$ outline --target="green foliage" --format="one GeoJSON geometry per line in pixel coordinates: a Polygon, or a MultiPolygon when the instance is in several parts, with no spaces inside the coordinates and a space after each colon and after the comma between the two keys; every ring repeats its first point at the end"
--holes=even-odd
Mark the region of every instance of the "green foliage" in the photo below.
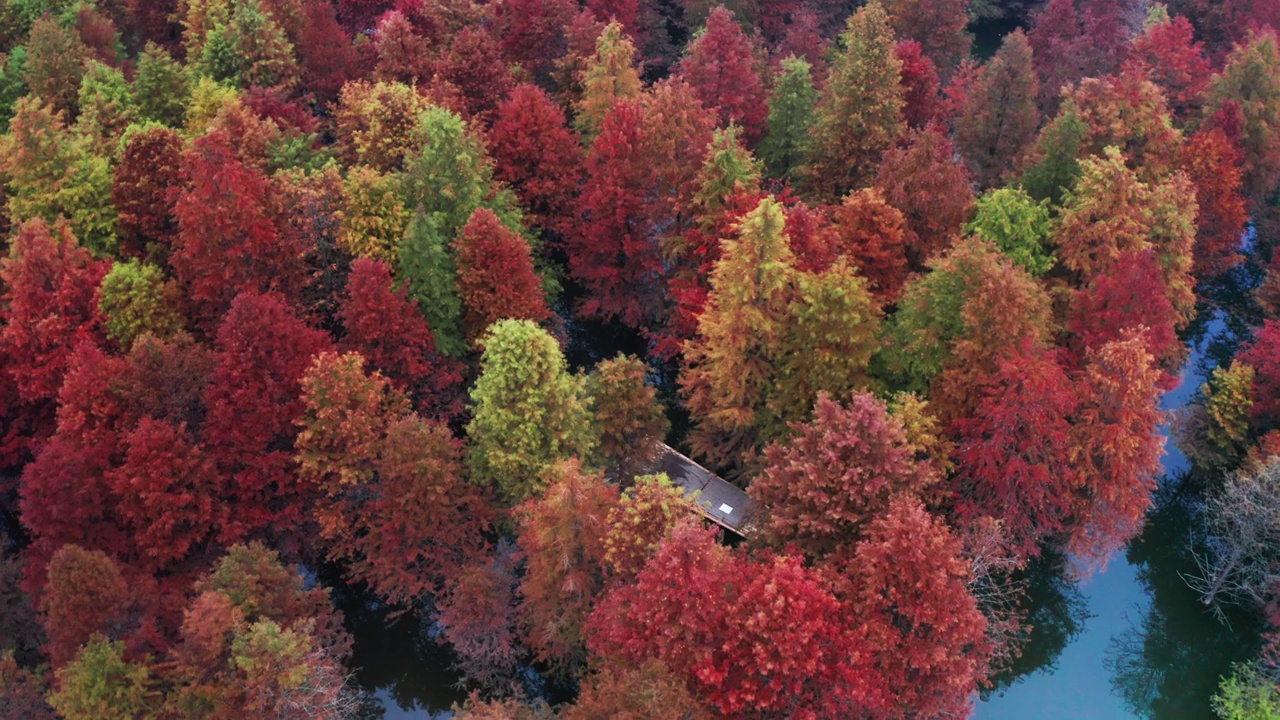
{"type": "Polygon", "coordinates": [[[415,300],[426,318],[440,352],[451,357],[459,357],[467,353],[468,349],[461,326],[462,304],[456,289],[457,266],[445,245],[445,241],[436,220],[426,214],[419,208],[410,219],[397,257],[396,274],[399,280],[404,283],[410,297],[415,300]]]}
{"type": "Polygon", "coordinates": [[[586,380],[586,392],[590,400],[593,419],[600,436],[601,455],[619,481],[625,482],[646,462],[652,457],[655,443],[662,441],[670,428],[670,424],[657,397],[656,389],[645,383],[648,367],[637,357],[620,354],[614,358],[600,362],[586,380]]]}
{"type": "Polygon", "coordinates": [[[433,219],[442,235],[451,241],[478,207],[485,207],[493,211],[507,227],[518,232],[523,230],[519,212],[511,193],[495,193],[492,166],[481,141],[473,134],[460,116],[442,107],[430,106],[419,115],[414,135],[414,146],[421,149],[406,156],[402,187],[406,207],[420,207],[433,219]]]}
{"type": "Polygon", "coordinates": [[[1275,680],[1263,672],[1256,665],[1244,665],[1238,667],[1232,675],[1222,681],[1218,693],[1213,699],[1214,710],[1222,720],[1280,720],[1280,691],[1275,680]]]}
{"type": "Polygon", "coordinates": [[[757,188],[761,178],[760,164],[752,154],[740,144],[741,129],[734,124],[726,128],[716,130],[707,149],[707,154],[698,176],[699,186],[693,198],[701,214],[710,215],[723,211],[724,200],[738,188],[757,188]]]}
{"type": "Polygon", "coordinates": [[[24,47],[19,46],[12,49],[4,59],[3,64],[0,68],[0,131],[7,131],[9,122],[13,115],[17,101],[27,93],[26,73],[26,65],[28,56],[24,47]]]}
{"type": "Polygon", "coordinates": [[[112,174],[108,161],[91,153],[84,139],[74,136],[48,106],[33,98],[25,98],[18,103],[9,134],[3,140],[4,157],[0,162],[8,179],[8,206],[11,222],[18,223],[38,216],[52,222],[62,215],[69,219],[75,234],[83,244],[101,255],[112,254],[116,245],[116,212],[111,196],[112,174]]]}
{"type": "Polygon", "coordinates": [[[471,442],[468,459],[474,482],[496,485],[502,498],[511,506],[543,490],[546,470],[558,460],[590,457],[596,443],[580,379],[570,375],[557,340],[528,320],[504,320],[494,324],[483,342],[482,372],[470,393],[474,415],[466,430],[471,442]]]}
{"type": "Polygon", "coordinates": [[[782,61],[780,74],[775,78],[773,88],[769,98],[768,133],[759,146],[759,154],[771,178],[790,179],[794,171],[802,161],[815,115],[818,94],[813,83],[811,66],[805,59],[790,56],[782,61]]]}
{"type": "Polygon", "coordinates": [[[77,123],[77,129],[91,144],[99,155],[108,155],[114,151],[125,129],[137,119],[138,112],[128,84],[119,69],[91,60],[87,65],[79,90],[79,101],[80,112],[77,123]]]}
{"type": "Polygon", "coordinates": [[[634,64],[635,48],[617,20],[608,25],[597,39],[595,55],[589,60],[582,74],[583,95],[577,106],[577,114],[573,123],[586,144],[590,144],[599,132],[605,118],[617,99],[638,97],[641,93],[642,86],[634,64]]]}
{"type": "Polygon", "coordinates": [[[185,110],[185,135],[194,138],[204,134],[214,118],[227,102],[238,102],[239,93],[234,89],[207,76],[200,76],[191,86],[190,97],[185,110]]]}
{"type": "Polygon", "coordinates": [[[1256,203],[1263,203],[1276,188],[1280,175],[1280,48],[1275,31],[1268,28],[1265,32],[1252,32],[1246,43],[1236,47],[1229,57],[1227,63],[1210,88],[1206,111],[1210,115],[1217,112],[1229,101],[1239,105],[1242,160],[1243,194],[1256,203]]]}
{"type": "Polygon", "coordinates": [[[1047,200],[1035,201],[1024,190],[1015,187],[991,190],[976,201],[974,219],[966,226],[966,230],[994,242],[998,248],[1033,276],[1040,277],[1051,269],[1056,261],[1047,243],[1052,227],[1047,200]]]}
{"type": "Polygon", "coordinates": [[[1178,426],[1179,445],[1198,467],[1219,471],[1228,471],[1237,467],[1250,448],[1249,423],[1254,401],[1254,387],[1255,368],[1237,360],[1230,367],[1219,366],[1214,369],[1209,380],[1200,386],[1200,396],[1192,406],[1183,423],[1178,426]]]}
{"type": "Polygon", "coordinates": [[[146,264],[133,259],[126,262],[116,262],[103,280],[99,293],[100,307],[106,317],[104,328],[107,336],[126,351],[131,347],[135,339],[146,332],[159,337],[166,337],[182,329],[182,316],[170,303],[166,295],[166,284],[162,270],[154,265],[146,264]]]}
{"type": "Polygon", "coordinates": [[[136,74],[133,85],[133,91],[138,110],[142,117],[174,128],[182,127],[186,112],[186,106],[191,94],[190,78],[185,68],[170,56],[168,52],[149,41],[138,59],[136,74]]]}
{"type": "Polygon", "coordinates": [[[634,484],[623,492],[616,507],[610,511],[607,521],[609,528],[604,538],[604,563],[612,575],[625,581],[634,577],[642,568],[653,551],[669,534],[672,528],[694,508],[682,489],[674,484],[665,473],[634,477],[634,484]]]}
{"type": "Polygon", "coordinates": [[[1030,160],[1022,175],[1022,186],[1031,197],[1037,200],[1049,200],[1051,206],[1056,207],[1062,204],[1064,192],[1072,189],[1081,171],[1078,156],[1088,127],[1071,102],[1067,101],[1058,116],[1044,128],[1029,154],[1030,160]]]}
{"type": "Polygon", "coordinates": [[[896,41],[885,10],[878,1],[874,0],[850,17],[817,109],[803,173],[806,189],[825,201],[834,202],[851,190],[863,186],[874,177],[882,155],[905,130],[903,112],[905,91],[900,81],[902,63],[895,53],[896,41]]]}
{"type": "Polygon", "coordinates": [[[271,15],[264,10],[256,0],[239,0],[226,19],[215,19],[205,36],[193,64],[195,72],[241,87],[258,86],[263,87],[288,86],[297,81],[298,69],[292,46],[284,31],[271,15]]]}
{"type": "Polygon", "coordinates": [[[74,661],[56,672],[59,690],[49,697],[49,702],[65,720],[135,720],[146,715],[152,707],[151,674],[146,666],[126,662],[123,657],[125,644],[96,635],[81,651],[74,661]]]}

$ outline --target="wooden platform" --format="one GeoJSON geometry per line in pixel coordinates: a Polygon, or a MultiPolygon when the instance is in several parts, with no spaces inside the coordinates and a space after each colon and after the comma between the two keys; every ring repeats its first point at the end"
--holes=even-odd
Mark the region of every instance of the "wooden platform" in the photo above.
{"type": "Polygon", "coordinates": [[[702,515],[728,530],[745,537],[751,534],[753,527],[751,522],[755,505],[746,493],[667,445],[661,443],[655,458],[645,472],[649,474],[665,473],[674,484],[682,488],[687,495],[692,497],[698,510],[702,515]]]}

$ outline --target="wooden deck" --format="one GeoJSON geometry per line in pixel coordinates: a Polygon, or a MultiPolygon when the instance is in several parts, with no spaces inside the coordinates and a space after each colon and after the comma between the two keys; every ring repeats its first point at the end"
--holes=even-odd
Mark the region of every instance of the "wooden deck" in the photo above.
{"type": "Polygon", "coordinates": [[[754,528],[751,522],[755,505],[746,493],[667,445],[661,443],[654,459],[645,472],[649,474],[665,473],[674,484],[682,488],[687,496],[691,496],[700,514],[728,530],[745,537],[751,534],[754,528]]]}

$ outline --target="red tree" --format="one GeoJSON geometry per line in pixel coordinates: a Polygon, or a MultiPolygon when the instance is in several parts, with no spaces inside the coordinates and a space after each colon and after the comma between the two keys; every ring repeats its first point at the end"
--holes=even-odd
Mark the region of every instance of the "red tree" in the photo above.
{"type": "Polygon", "coordinates": [[[276,294],[245,293],[236,297],[217,331],[217,359],[212,381],[204,397],[209,411],[204,430],[205,439],[229,486],[227,522],[221,530],[222,542],[233,542],[250,534],[265,532],[285,536],[306,516],[308,494],[296,477],[291,451],[296,430],[295,420],[302,412],[299,381],[314,355],[331,344],[326,334],[307,327],[276,294]]]}
{"type": "Polygon", "coordinates": [[[1141,337],[1131,336],[1105,344],[1087,356],[1088,362],[1079,386],[1081,409],[1074,424],[1077,465],[1087,478],[1086,494],[1088,501],[1080,510],[1069,548],[1079,558],[1101,562],[1136,535],[1152,502],[1164,440],[1156,430],[1165,417],[1158,405],[1162,392],[1158,384],[1160,372],[1141,337]]]}
{"type": "Polygon", "coordinates": [[[1239,360],[1255,369],[1252,415],[1268,430],[1280,422],[1280,321],[1268,319],[1255,333],[1252,341],[1239,352],[1239,360]]]}
{"type": "Polygon", "coordinates": [[[147,257],[149,253],[148,243],[157,243],[160,258],[164,258],[178,231],[172,195],[181,184],[183,140],[176,131],[161,127],[150,127],[130,135],[124,145],[119,162],[115,167],[111,198],[116,207],[121,240],[118,250],[126,257],[147,257]]]}
{"type": "Polygon", "coordinates": [[[571,275],[589,292],[580,306],[586,316],[617,320],[637,328],[656,316],[660,308],[664,274],[657,229],[648,211],[646,196],[655,183],[654,170],[645,149],[643,126],[644,108],[639,102],[624,100],[615,103],[592,146],[586,162],[587,178],[581,201],[584,218],[566,241],[571,275]]]}
{"type": "Polygon", "coordinates": [[[851,552],[866,524],[887,509],[891,498],[899,494],[917,495],[937,479],[928,464],[917,459],[900,422],[888,415],[885,406],[868,393],[854,393],[846,406],[820,392],[811,422],[793,426],[794,436],[784,444],[774,443],[766,448],[763,473],[750,486],[751,494],[766,510],[768,536],[778,546],[795,546],[815,559],[841,552],[851,552]]]}
{"type": "Polygon", "coordinates": [[[458,264],[457,287],[465,309],[465,321],[468,335],[473,342],[477,341],[494,322],[504,319],[525,319],[540,323],[550,316],[543,293],[541,281],[534,271],[529,244],[525,239],[505,226],[492,211],[481,207],[475,211],[455,241],[454,250],[458,264]]]}
{"type": "Polygon", "coordinates": [[[491,122],[494,110],[499,100],[507,95],[515,83],[509,70],[503,60],[501,50],[491,33],[484,28],[467,26],[454,35],[447,49],[436,64],[436,72],[439,78],[456,87],[462,93],[462,101],[468,116],[475,118],[487,125],[491,122]]]}
{"type": "Polygon", "coordinates": [[[902,211],[908,225],[907,254],[913,270],[923,269],[925,261],[945,250],[970,218],[973,204],[972,186],[965,168],[955,160],[955,152],[950,141],[939,126],[933,125],[927,128],[907,132],[907,146],[892,149],[886,153],[876,182],[887,202],[902,211]]]}
{"type": "Polygon", "coordinates": [[[353,263],[339,314],[346,334],[340,344],[341,349],[359,352],[372,367],[386,376],[397,389],[410,395],[418,408],[439,419],[450,420],[461,412],[461,370],[454,361],[437,353],[434,337],[422,313],[403,288],[397,290],[394,286],[390,268],[385,262],[361,257],[353,263]]]}
{"type": "Polygon", "coordinates": [[[97,632],[118,640],[122,631],[129,601],[129,588],[115,563],[103,553],[84,549],[75,545],[65,545],[54,554],[47,568],[48,586],[41,600],[45,630],[48,638],[46,649],[55,668],[73,659],[79,647],[97,632]]]}
{"type": "Polygon", "coordinates": [[[1008,358],[998,361],[996,371],[984,377],[981,398],[973,417],[954,422],[953,433],[957,436],[955,490],[955,514],[966,527],[984,516],[999,520],[1007,548],[1022,558],[1038,555],[1040,542],[1064,531],[1069,525],[1082,477],[1072,461],[1071,422],[1078,404],[1072,385],[1054,352],[1025,348],[1008,358]]]}
{"type": "Polygon", "coordinates": [[[704,33],[691,42],[680,65],[680,73],[703,105],[716,110],[721,127],[734,123],[743,129],[743,136],[748,146],[754,146],[763,137],[768,110],[765,87],[756,68],[752,45],[732,12],[719,5],[708,14],[704,33]]]}
{"type": "Polygon", "coordinates": [[[107,474],[107,483],[118,498],[118,511],[141,558],[141,566],[153,572],[161,570],[182,559],[209,540],[223,523],[217,504],[220,481],[213,463],[188,435],[185,428],[147,418],[124,437],[125,457],[122,464],[107,474]]]}
{"type": "Polygon", "coordinates": [[[1130,62],[1138,64],[1164,92],[1175,119],[1181,123],[1197,115],[1204,102],[1204,95],[1209,86],[1213,68],[1204,54],[1202,44],[1194,39],[1194,29],[1186,17],[1179,15],[1167,20],[1150,25],[1132,41],[1130,62]]]}
{"type": "Polygon", "coordinates": [[[937,62],[947,76],[968,56],[972,40],[966,31],[968,20],[967,6],[969,0],[888,0],[884,4],[894,30],[899,37],[917,40],[926,54],[937,62]]]}
{"type": "Polygon", "coordinates": [[[713,535],[691,523],[681,523],[631,584],[620,586],[604,597],[589,621],[589,648],[612,664],[641,662],[656,657],[722,714],[733,716],[749,712],[787,716],[848,716],[878,703],[879,690],[877,673],[865,664],[866,655],[841,617],[840,605],[819,580],[795,559],[779,558],[759,562],[747,560],[718,545],[713,535]]]}
{"type": "Polygon", "coordinates": [[[886,682],[890,700],[883,718],[967,716],[978,684],[987,676],[986,621],[966,587],[972,571],[969,561],[963,557],[961,544],[942,521],[930,515],[917,499],[900,498],[893,503],[888,512],[869,526],[866,539],[858,546],[852,565],[852,617],[859,617],[874,655],[873,663],[886,682]]]}
{"type": "Polygon", "coordinates": [[[898,209],[885,202],[883,195],[877,189],[865,189],[848,195],[833,212],[838,239],[838,253],[849,258],[857,268],[860,275],[867,278],[877,298],[885,304],[897,301],[909,275],[906,220],[898,209]]]}
{"type": "Polygon", "coordinates": [[[321,104],[329,104],[335,101],[343,84],[357,76],[360,69],[360,59],[352,41],[352,36],[338,24],[333,5],[325,0],[304,0],[301,33],[294,47],[301,70],[301,85],[314,95],[321,104]]]}
{"type": "Polygon", "coordinates": [[[1217,127],[1205,127],[1190,137],[1183,154],[1183,166],[1195,187],[1198,210],[1196,240],[1193,252],[1195,273],[1198,278],[1206,279],[1223,274],[1244,260],[1241,254],[1242,239],[1248,216],[1246,203],[1242,195],[1242,176],[1237,162],[1238,154],[1224,130],[1217,127]]]}
{"type": "Polygon", "coordinates": [[[535,227],[563,236],[571,230],[575,198],[582,172],[581,144],[567,125],[564,113],[539,87],[523,83],[513,89],[509,97],[498,105],[495,120],[489,134],[490,154],[494,161],[494,178],[509,184],[528,211],[527,217],[535,227]]]}
{"type": "Polygon", "coordinates": [[[208,327],[227,310],[238,293],[276,291],[289,294],[297,291],[303,283],[302,238],[288,230],[281,221],[284,209],[278,206],[278,194],[262,171],[240,162],[226,136],[216,132],[199,138],[185,156],[183,171],[184,185],[174,209],[180,226],[171,261],[178,280],[184,284],[194,315],[208,327]]]}
{"type": "Polygon", "coordinates": [[[902,63],[901,80],[904,90],[904,101],[903,114],[908,126],[915,128],[921,128],[938,118],[941,111],[941,84],[936,65],[922,50],[920,43],[914,40],[903,40],[898,43],[895,49],[895,54],[902,63]]]}
{"type": "Polygon", "coordinates": [[[496,6],[497,35],[502,52],[508,62],[519,66],[540,83],[548,79],[556,64],[569,50],[565,27],[571,22],[579,6],[574,0],[506,0],[496,6]]]}
{"type": "MultiPolygon", "coordinates": [[[[1183,356],[1183,346],[1175,333],[1179,317],[1169,298],[1157,255],[1149,250],[1124,252],[1111,267],[1092,279],[1087,287],[1077,293],[1071,312],[1069,324],[1075,347],[1082,357],[1086,348],[1099,348],[1132,332],[1141,332],[1148,350],[1166,372],[1175,373],[1183,356]]],[[[1176,378],[1171,375],[1165,380],[1176,384],[1176,378]]]]}
{"type": "Polygon", "coordinates": [[[1033,27],[1028,34],[1028,40],[1033,50],[1035,71],[1040,81],[1039,104],[1043,114],[1051,116],[1057,113],[1062,87],[1075,83],[1086,76],[1086,56],[1089,52],[1088,39],[1084,34],[1082,20],[1075,6],[1075,0],[1051,0],[1036,16],[1033,27]]]}

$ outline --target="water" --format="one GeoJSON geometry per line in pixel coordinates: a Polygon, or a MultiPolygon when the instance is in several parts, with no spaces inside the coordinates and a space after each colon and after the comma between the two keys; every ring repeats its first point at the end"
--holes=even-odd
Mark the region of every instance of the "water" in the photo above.
{"type": "MultiPolygon", "coordinates": [[[[1157,502],[1141,535],[1101,571],[1074,585],[1068,580],[1036,584],[1031,599],[1047,623],[1043,638],[1033,631],[1029,661],[1018,666],[1018,675],[1001,679],[1002,686],[977,705],[978,720],[1088,719],[1093,720],[1208,720],[1214,717],[1209,702],[1222,676],[1230,672],[1232,664],[1251,658],[1258,650],[1255,619],[1243,612],[1230,614],[1228,626],[1203,607],[1181,576],[1197,569],[1188,543],[1198,523],[1195,480],[1187,477],[1188,461],[1172,441],[1167,442],[1163,477],[1157,502]]],[[[1204,326],[1200,342],[1191,342],[1191,355],[1183,369],[1179,387],[1165,395],[1161,406],[1169,412],[1185,407],[1233,339],[1225,314],[1218,310],[1204,326]]],[[[1065,562],[1044,572],[1061,571],[1065,562]]]]}

